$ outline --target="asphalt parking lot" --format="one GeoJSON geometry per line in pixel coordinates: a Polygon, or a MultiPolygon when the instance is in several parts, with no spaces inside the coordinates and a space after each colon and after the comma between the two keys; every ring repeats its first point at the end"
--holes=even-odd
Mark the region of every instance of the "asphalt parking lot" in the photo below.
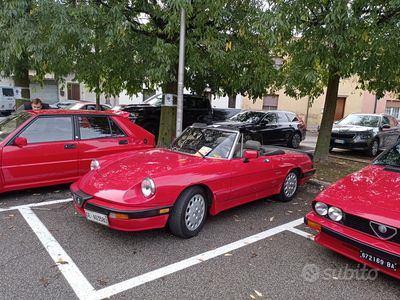
{"type": "Polygon", "coordinates": [[[266,198],[222,213],[209,219],[201,233],[195,238],[183,240],[173,236],[166,229],[132,233],[117,232],[88,221],[76,214],[69,199],[68,186],[61,186],[8,193],[2,195],[0,203],[0,236],[2,248],[0,260],[0,294],[2,299],[105,299],[161,299],[321,299],[396,299],[400,298],[400,287],[397,281],[387,276],[368,269],[364,270],[358,264],[315,244],[302,222],[303,215],[309,210],[309,201],[319,192],[320,187],[308,184],[300,188],[298,195],[291,203],[280,203],[266,198]]]}

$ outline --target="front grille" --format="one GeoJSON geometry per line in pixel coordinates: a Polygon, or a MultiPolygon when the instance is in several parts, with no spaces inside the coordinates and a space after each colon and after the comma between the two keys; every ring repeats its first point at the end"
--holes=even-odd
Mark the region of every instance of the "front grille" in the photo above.
{"type": "MultiPolygon", "coordinates": [[[[379,238],[372,229],[370,225],[370,220],[360,217],[346,213],[343,221],[343,225],[348,227],[359,231],[365,233],[374,237],[379,238]]],[[[395,243],[400,244],[400,230],[398,227],[397,229],[397,233],[393,238],[386,240],[395,243]]]]}
{"type": "Polygon", "coordinates": [[[342,133],[332,132],[331,136],[334,138],[346,138],[350,139],[354,138],[356,134],[354,133],[342,133]]]}

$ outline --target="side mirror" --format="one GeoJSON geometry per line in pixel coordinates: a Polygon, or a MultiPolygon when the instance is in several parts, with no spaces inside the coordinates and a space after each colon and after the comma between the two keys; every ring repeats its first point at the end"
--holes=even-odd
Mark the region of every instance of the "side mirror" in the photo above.
{"type": "Polygon", "coordinates": [[[21,148],[24,146],[27,146],[28,142],[27,144],[27,139],[23,137],[17,137],[16,139],[15,137],[14,144],[17,146],[21,148]]]}
{"type": "Polygon", "coordinates": [[[254,150],[245,150],[244,153],[244,162],[248,162],[250,159],[254,159],[258,157],[258,152],[254,150]]]}
{"type": "Polygon", "coordinates": [[[381,126],[381,129],[390,129],[391,128],[389,124],[385,124],[381,126]]]}
{"type": "Polygon", "coordinates": [[[334,121],[334,123],[332,124],[336,125],[340,122],[338,121],[334,121]]]}

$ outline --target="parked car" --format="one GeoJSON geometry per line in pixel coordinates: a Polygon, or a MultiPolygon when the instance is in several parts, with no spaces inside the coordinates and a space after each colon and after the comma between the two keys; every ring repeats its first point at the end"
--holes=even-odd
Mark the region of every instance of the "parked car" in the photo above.
{"type": "MultiPolygon", "coordinates": [[[[157,137],[158,135],[160,123],[162,99],[163,94],[157,94],[147,99],[141,104],[134,104],[125,106],[120,109],[123,111],[130,112],[132,121],[141,126],[152,133],[157,137]]],[[[183,100],[183,129],[193,124],[199,122],[208,124],[212,123],[212,109],[209,100],[204,97],[193,95],[189,95],[185,94],[183,100]]]]}
{"type": "Polygon", "coordinates": [[[69,106],[79,103],[81,101],[73,100],[64,100],[48,105],[53,109],[64,109],[69,106]]]}
{"type": "Polygon", "coordinates": [[[304,140],[306,136],[306,126],[300,117],[293,112],[281,111],[243,111],[233,116],[224,122],[214,123],[217,125],[227,126],[239,128],[244,128],[260,135],[262,139],[260,142],[270,145],[282,145],[294,148],[298,148],[302,140],[304,140]]]}
{"type": "Polygon", "coordinates": [[[15,103],[14,90],[12,87],[6,86],[0,86],[0,116],[3,115],[10,115],[14,110],[15,112],[15,103]]]}
{"type": "Polygon", "coordinates": [[[399,203],[400,195],[400,142],[376,158],[371,164],[360,171],[345,177],[325,190],[314,199],[312,203],[313,210],[305,218],[305,222],[309,227],[318,231],[315,241],[319,244],[333,250],[358,262],[379,270],[400,280],[400,207],[399,203]]]}
{"type": "Polygon", "coordinates": [[[228,119],[237,114],[241,112],[241,109],[231,108],[213,108],[213,123],[226,121],[228,119]]]}
{"type": "MultiPolygon", "coordinates": [[[[73,110],[96,110],[96,103],[94,102],[82,102],[84,101],[80,102],[74,103],[68,106],[64,107],[64,109],[73,110]]],[[[111,110],[111,106],[106,104],[100,104],[100,110],[102,111],[111,110]]]]}
{"type": "Polygon", "coordinates": [[[384,114],[351,114],[346,117],[334,125],[332,131],[330,149],[336,148],[358,150],[365,150],[369,156],[376,156],[380,150],[384,150],[390,148],[398,139],[400,135],[400,127],[398,121],[392,116],[384,114]]]}
{"type": "Polygon", "coordinates": [[[91,159],[109,154],[138,149],[153,148],[155,144],[154,136],[140,127],[132,123],[128,118],[128,114],[116,114],[109,112],[70,111],[64,110],[42,110],[38,111],[23,111],[10,116],[0,123],[0,192],[50,185],[72,182],[90,170],[91,159]]]}
{"type": "Polygon", "coordinates": [[[152,149],[109,156],[94,160],[92,164],[95,168],[71,186],[75,209],[90,221],[96,222],[114,229],[126,231],[137,231],[168,226],[173,234],[185,238],[196,236],[204,225],[208,214],[215,215],[224,210],[255,200],[274,195],[281,201],[290,201],[295,195],[299,184],[305,183],[314,172],[312,157],[308,154],[270,146],[262,146],[259,142],[246,139],[250,136],[242,130],[220,127],[195,125],[188,128],[174,141],[169,149],[152,149]]]}

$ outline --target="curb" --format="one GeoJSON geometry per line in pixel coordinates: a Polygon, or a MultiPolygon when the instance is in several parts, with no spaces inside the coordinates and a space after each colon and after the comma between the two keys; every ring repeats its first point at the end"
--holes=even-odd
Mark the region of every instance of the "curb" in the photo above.
{"type": "Polygon", "coordinates": [[[322,187],[320,186],[326,187],[330,186],[332,183],[315,179],[311,178],[313,179],[308,180],[308,183],[313,185],[315,186],[317,186],[322,187]]]}
{"type": "Polygon", "coordinates": [[[329,154],[328,157],[339,159],[341,159],[351,161],[363,163],[370,164],[371,162],[371,160],[366,160],[354,158],[350,158],[340,155],[335,155],[329,154]]]}

